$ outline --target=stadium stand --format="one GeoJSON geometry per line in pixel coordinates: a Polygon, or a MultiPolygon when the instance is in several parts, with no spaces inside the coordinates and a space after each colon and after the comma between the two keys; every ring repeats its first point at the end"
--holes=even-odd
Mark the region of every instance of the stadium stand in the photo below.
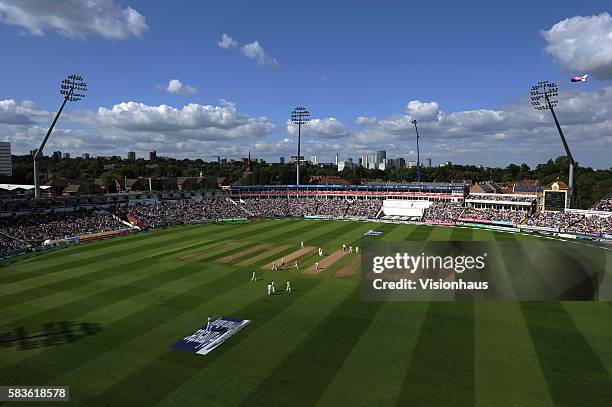
{"type": "Polygon", "coordinates": [[[591,208],[593,209],[591,210],[612,212],[612,193],[611,193],[599,201],[595,203],[595,205],[591,208]]]}
{"type": "Polygon", "coordinates": [[[177,200],[161,201],[150,204],[146,204],[134,205],[119,211],[119,215],[129,220],[133,223],[139,223],[149,227],[163,227],[174,226],[182,224],[224,219],[245,217],[249,215],[242,208],[226,199],[220,198],[206,198],[201,200],[177,200]]]}
{"type": "Polygon", "coordinates": [[[35,247],[42,245],[46,241],[60,239],[99,232],[111,231],[126,227],[108,212],[78,211],[76,212],[64,212],[0,218],[0,253],[8,253],[26,246],[35,247]]]}
{"type": "Polygon", "coordinates": [[[346,199],[318,199],[317,202],[317,214],[320,215],[334,217],[343,217],[346,213],[349,203],[346,199]]]}
{"type": "Polygon", "coordinates": [[[484,209],[466,208],[458,219],[460,221],[468,222],[473,221],[502,222],[511,224],[515,226],[520,224],[527,215],[527,213],[523,211],[504,209],[484,209]]]}
{"type": "Polygon", "coordinates": [[[423,221],[427,223],[432,223],[453,224],[460,216],[464,209],[459,203],[451,202],[435,202],[424,211],[423,221]]]}
{"type": "Polygon", "coordinates": [[[421,221],[425,211],[432,203],[431,201],[425,201],[399,200],[387,199],[383,202],[381,218],[389,220],[410,221],[421,221]]]}
{"type": "Polygon", "coordinates": [[[383,204],[383,200],[379,199],[356,199],[351,202],[346,213],[346,216],[351,217],[355,217],[371,219],[375,219],[379,213],[383,204]]]}
{"type": "Polygon", "coordinates": [[[289,198],[288,201],[288,216],[301,216],[308,215],[312,216],[317,214],[317,200],[314,198],[289,198]]]}
{"type": "Polygon", "coordinates": [[[545,212],[540,212],[532,217],[526,219],[525,224],[529,226],[552,228],[563,230],[567,229],[584,218],[584,215],[571,213],[557,212],[552,212],[549,211],[545,212]]]}
{"type": "Polygon", "coordinates": [[[0,209],[0,255],[4,256],[27,247],[35,248],[49,241],[56,241],[69,238],[84,241],[119,235],[130,229],[127,225],[134,225],[144,229],[148,228],[169,227],[183,224],[253,217],[276,217],[297,216],[340,218],[379,219],[393,222],[397,221],[420,222],[453,226],[458,223],[475,227],[500,227],[506,230],[510,228],[547,233],[564,233],[612,240],[612,195],[608,195],[589,210],[569,210],[565,212],[542,211],[532,214],[536,197],[532,195],[473,193],[468,195],[464,206],[445,190],[433,197],[417,195],[412,191],[405,192],[403,196],[396,196],[394,191],[387,191],[381,196],[380,191],[365,192],[352,190],[350,198],[345,190],[327,190],[322,194],[299,195],[259,190],[241,197],[226,195],[187,196],[175,197],[165,194],[154,197],[142,195],[137,199],[125,196],[115,197],[113,202],[108,196],[98,203],[85,202],[84,197],[44,201],[23,200],[23,207],[18,206],[18,201],[5,202],[0,209]],[[473,207],[474,201],[486,201],[490,207],[473,207]],[[515,210],[513,204],[527,205],[531,210],[515,210]]]}
{"type": "Polygon", "coordinates": [[[508,202],[525,202],[530,203],[534,201],[537,197],[533,195],[504,194],[489,194],[481,193],[483,194],[475,193],[470,193],[466,198],[466,200],[475,200],[484,201],[501,202],[501,201],[508,202]]]}

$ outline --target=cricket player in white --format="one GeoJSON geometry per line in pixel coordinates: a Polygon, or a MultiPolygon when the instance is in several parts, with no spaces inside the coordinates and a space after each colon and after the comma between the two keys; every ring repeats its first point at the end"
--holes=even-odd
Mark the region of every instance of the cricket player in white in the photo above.
{"type": "Polygon", "coordinates": [[[300,241],[300,245],[303,250],[304,247],[304,241],[300,241]]]}
{"type": "Polygon", "coordinates": [[[323,256],[323,249],[321,248],[318,249],[319,255],[319,256],[323,256]]]}
{"type": "Polygon", "coordinates": [[[360,253],[359,252],[359,248],[360,247],[356,246],[355,251],[356,254],[360,253]]]}
{"type": "Polygon", "coordinates": [[[298,264],[298,260],[295,260],[294,268],[295,267],[297,270],[299,268],[298,264]]]}
{"type": "Polygon", "coordinates": [[[268,296],[270,296],[272,292],[272,285],[269,283],[268,282],[267,288],[267,292],[268,296]]]}
{"type": "Polygon", "coordinates": [[[272,266],[272,270],[277,270],[277,268],[274,260],[273,259],[272,266]]]}
{"type": "Polygon", "coordinates": [[[344,252],[345,250],[346,252],[346,244],[343,243],[342,247],[344,252]]]}
{"type": "Polygon", "coordinates": [[[318,270],[319,268],[319,262],[315,262],[315,270],[318,270]]]}
{"type": "Polygon", "coordinates": [[[286,286],[286,292],[291,292],[291,288],[290,281],[287,281],[286,286]]]}
{"type": "Polygon", "coordinates": [[[212,320],[210,315],[209,314],[207,321],[207,325],[206,330],[209,331],[211,330],[211,322],[212,320]]]}
{"type": "Polygon", "coordinates": [[[255,271],[254,272],[253,270],[252,275],[251,281],[257,281],[255,271]]]}
{"type": "Polygon", "coordinates": [[[271,283],[271,289],[272,293],[275,293],[275,284],[273,280],[271,283]]]}
{"type": "Polygon", "coordinates": [[[283,258],[285,257],[281,258],[281,267],[284,268],[285,264],[285,259],[283,258]]]}
{"type": "Polygon", "coordinates": [[[353,247],[351,246],[349,246],[349,253],[353,253],[353,247]]]}

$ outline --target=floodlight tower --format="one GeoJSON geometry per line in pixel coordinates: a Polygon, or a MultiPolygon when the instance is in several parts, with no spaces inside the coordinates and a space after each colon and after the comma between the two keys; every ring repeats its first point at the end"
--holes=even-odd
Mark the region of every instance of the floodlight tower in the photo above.
{"type": "Polygon", "coordinates": [[[558,103],[558,89],[557,84],[543,80],[531,87],[531,102],[534,109],[539,110],[550,110],[561,139],[569,161],[569,178],[570,200],[570,209],[573,205],[574,185],[574,170],[575,162],[569,148],[554,110],[558,103]]]}
{"type": "Polygon", "coordinates": [[[309,113],[303,106],[299,106],[294,109],[291,114],[291,121],[298,125],[298,136],[297,157],[297,161],[296,184],[299,189],[300,179],[299,173],[300,167],[300,159],[301,137],[301,126],[309,121],[309,113]]]}
{"type": "Polygon", "coordinates": [[[33,160],[34,181],[35,187],[35,197],[36,199],[40,198],[40,186],[38,166],[38,160],[42,157],[42,153],[48,139],[57,122],[62,111],[68,101],[75,102],[84,98],[87,90],[87,85],[81,76],[72,74],[62,81],[60,88],[60,94],[64,95],[64,99],[61,106],[45,136],[35,154],[33,160]]]}
{"type": "Polygon", "coordinates": [[[417,156],[417,180],[419,184],[419,189],[420,187],[421,181],[420,166],[420,162],[419,141],[419,136],[417,124],[417,120],[415,119],[410,122],[414,125],[416,133],[417,156]]]}

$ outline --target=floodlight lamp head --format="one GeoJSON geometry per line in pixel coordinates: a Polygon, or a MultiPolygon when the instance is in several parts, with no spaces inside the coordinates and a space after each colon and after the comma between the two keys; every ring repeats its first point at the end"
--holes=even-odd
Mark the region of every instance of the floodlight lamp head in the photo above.
{"type": "Polygon", "coordinates": [[[543,80],[532,86],[530,93],[532,106],[537,110],[546,110],[557,105],[558,101],[555,99],[551,99],[558,96],[558,88],[556,84],[543,80]]]}
{"type": "Polygon", "coordinates": [[[74,74],[70,74],[66,79],[62,80],[60,88],[60,93],[66,97],[68,101],[73,102],[79,101],[86,96],[87,84],[81,76],[74,74]]]}
{"type": "Polygon", "coordinates": [[[296,124],[301,125],[307,123],[309,120],[309,113],[303,106],[299,106],[294,109],[291,114],[291,121],[296,124]]]}

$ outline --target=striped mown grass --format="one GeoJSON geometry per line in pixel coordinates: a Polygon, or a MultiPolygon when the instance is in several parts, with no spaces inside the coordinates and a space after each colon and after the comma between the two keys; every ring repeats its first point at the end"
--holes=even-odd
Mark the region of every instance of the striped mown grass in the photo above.
{"type": "MultiPolygon", "coordinates": [[[[37,342],[30,350],[20,350],[16,341],[0,348],[0,383],[8,385],[69,384],[72,404],[85,406],[184,405],[320,405],[481,405],[607,405],[612,398],[612,305],[602,302],[503,303],[369,302],[360,299],[358,256],[346,255],[316,275],[302,272],[319,259],[316,250],[303,257],[300,271],[261,269],[272,260],[297,251],[300,239],[309,247],[322,247],[331,254],[345,245],[361,246],[364,241],[525,240],[535,248],[539,240],[521,235],[459,228],[313,220],[284,219],[255,221],[236,224],[212,224],[178,227],[82,245],[0,266],[1,333],[11,333],[21,326],[31,333],[41,332],[44,323],[64,321],[96,323],[102,331],[51,347],[37,342]],[[203,325],[208,315],[229,315],[252,320],[252,324],[206,357],[170,349],[169,345],[203,325]],[[267,297],[266,284],[273,279],[280,291],[290,279],[294,291],[267,297]],[[381,237],[362,236],[369,228],[385,232],[381,237]],[[355,274],[342,278],[334,278],[337,272],[351,269],[355,274]],[[251,270],[256,270],[258,282],[250,282],[251,270]]],[[[525,256],[503,265],[507,271],[531,264],[525,256]]]]}

